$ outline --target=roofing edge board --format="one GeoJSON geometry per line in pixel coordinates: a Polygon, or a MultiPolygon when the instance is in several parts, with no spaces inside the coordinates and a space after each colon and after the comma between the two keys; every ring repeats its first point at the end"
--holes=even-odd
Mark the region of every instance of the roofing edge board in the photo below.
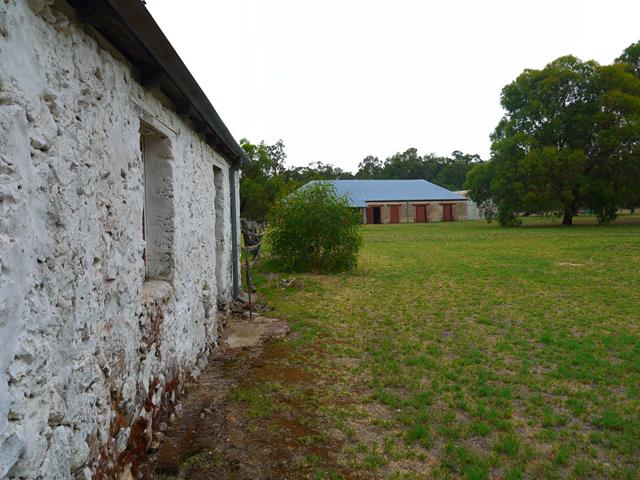
{"type": "Polygon", "coordinates": [[[91,26],[140,71],[143,83],[146,77],[154,79],[164,94],[194,122],[204,134],[207,143],[238,167],[250,163],[244,151],[233,137],[209,100],[141,0],[67,0],[77,13],[79,21],[91,26]]]}

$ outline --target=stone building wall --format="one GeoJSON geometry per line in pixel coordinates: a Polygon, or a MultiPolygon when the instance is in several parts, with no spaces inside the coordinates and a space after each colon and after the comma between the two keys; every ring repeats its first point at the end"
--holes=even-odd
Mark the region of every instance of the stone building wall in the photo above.
{"type": "Polygon", "coordinates": [[[218,337],[217,305],[231,300],[230,168],[224,158],[210,148],[166,103],[158,92],[145,90],[135,81],[130,66],[73,19],[63,4],[43,1],[7,0],[0,4],[0,478],[107,478],[135,463],[135,455],[154,442],[158,418],[171,410],[177,384],[188,374],[198,374],[198,363],[218,337]],[[142,225],[145,192],[140,129],[150,128],[168,147],[161,160],[171,188],[155,191],[172,212],[149,219],[147,224],[170,231],[162,245],[171,269],[168,277],[146,279],[142,225]]]}
{"type": "Polygon", "coordinates": [[[467,220],[468,202],[462,202],[454,203],[453,212],[453,216],[455,221],[460,221],[467,220]]]}
{"type": "Polygon", "coordinates": [[[442,221],[443,215],[443,211],[442,206],[438,203],[427,203],[427,222],[435,222],[442,221]]]}
{"type": "MultiPolygon", "coordinates": [[[[400,205],[399,214],[399,223],[414,223],[416,219],[416,205],[427,205],[427,222],[438,222],[443,220],[443,208],[442,204],[446,203],[453,204],[453,217],[454,221],[461,221],[467,219],[467,201],[450,201],[422,201],[420,202],[368,202],[369,206],[381,207],[381,223],[384,224],[390,223],[390,209],[389,205],[400,205]]],[[[367,224],[367,209],[362,207],[363,223],[367,224]]]]}

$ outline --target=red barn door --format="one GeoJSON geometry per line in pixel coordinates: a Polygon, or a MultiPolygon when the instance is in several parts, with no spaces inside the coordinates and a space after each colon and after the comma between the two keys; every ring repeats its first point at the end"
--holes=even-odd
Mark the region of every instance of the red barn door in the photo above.
{"type": "Polygon", "coordinates": [[[368,206],[366,212],[367,216],[367,220],[366,223],[369,224],[374,224],[374,207],[370,206],[368,206]]]}
{"type": "Polygon", "coordinates": [[[416,205],[415,207],[416,209],[415,222],[418,223],[425,223],[426,221],[426,205],[416,205]]]}
{"type": "Polygon", "coordinates": [[[390,210],[390,223],[399,223],[400,213],[400,205],[391,205],[389,206],[390,210]]]}
{"type": "Polygon", "coordinates": [[[453,205],[451,204],[444,204],[442,205],[443,209],[443,221],[444,221],[448,222],[453,221],[453,211],[452,209],[453,205]]]}

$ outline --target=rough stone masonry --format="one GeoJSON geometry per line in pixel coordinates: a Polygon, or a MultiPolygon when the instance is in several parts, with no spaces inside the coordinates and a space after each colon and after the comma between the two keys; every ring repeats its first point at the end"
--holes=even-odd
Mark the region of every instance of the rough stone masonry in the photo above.
{"type": "Polygon", "coordinates": [[[76,19],[67,4],[52,1],[0,0],[0,478],[110,478],[132,469],[136,450],[145,450],[153,443],[159,417],[170,410],[178,384],[185,375],[198,371],[198,362],[218,339],[217,311],[230,301],[232,276],[230,198],[238,183],[227,161],[196,133],[189,122],[174,112],[159,92],[143,87],[134,78],[131,66],[76,19]]]}

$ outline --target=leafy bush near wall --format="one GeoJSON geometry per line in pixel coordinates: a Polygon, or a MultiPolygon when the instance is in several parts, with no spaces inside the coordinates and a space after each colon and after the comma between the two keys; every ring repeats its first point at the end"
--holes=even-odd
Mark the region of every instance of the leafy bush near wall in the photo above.
{"type": "Polygon", "coordinates": [[[322,182],[317,182],[305,186],[279,201],[270,212],[267,239],[275,266],[285,271],[301,272],[308,271],[327,273],[345,271],[355,267],[362,240],[360,231],[361,215],[359,211],[350,207],[346,198],[338,196],[333,186],[322,182]]]}

